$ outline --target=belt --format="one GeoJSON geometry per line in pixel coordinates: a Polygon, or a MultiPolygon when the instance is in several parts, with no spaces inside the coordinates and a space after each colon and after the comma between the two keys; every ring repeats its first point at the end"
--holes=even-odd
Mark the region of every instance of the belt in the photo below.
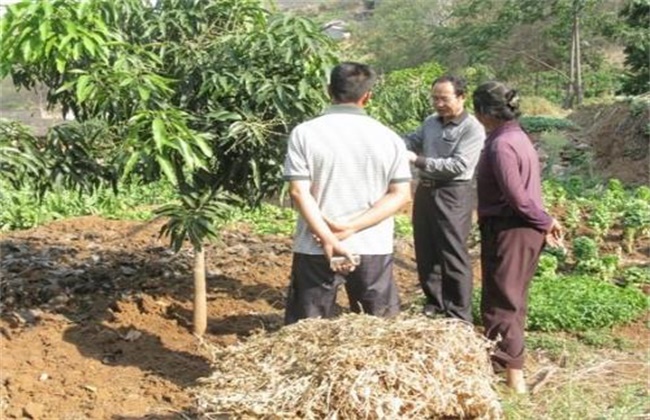
{"type": "Polygon", "coordinates": [[[470,183],[470,180],[454,180],[444,181],[429,179],[420,179],[418,182],[418,186],[425,188],[434,188],[452,186],[461,185],[470,183]]]}

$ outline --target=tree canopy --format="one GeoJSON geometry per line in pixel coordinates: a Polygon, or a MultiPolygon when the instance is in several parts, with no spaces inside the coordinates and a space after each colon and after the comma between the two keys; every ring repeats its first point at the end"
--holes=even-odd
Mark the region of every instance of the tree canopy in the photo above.
{"type": "Polygon", "coordinates": [[[625,62],[628,68],[623,87],[623,92],[631,94],[640,94],[650,91],[650,0],[630,0],[621,11],[620,15],[624,20],[621,30],[621,35],[626,45],[624,50],[626,57],[625,62]]]}
{"type": "Polygon", "coordinates": [[[40,84],[46,87],[48,104],[74,114],[76,120],[53,127],[44,140],[23,134],[20,142],[9,136],[1,138],[0,167],[10,171],[17,166],[43,192],[61,184],[85,192],[107,181],[116,187],[118,182],[168,180],[178,189],[179,200],[158,210],[158,214],[168,219],[161,233],[170,235],[173,248],[179,250],[185,241],[191,242],[195,251],[195,332],[202,334],[205,329],[205,307],[204,238],[217,235],[216,224],[233,203],[255,203],[282,187],[281,169],[285,135],[296,122],[320,112],[326,98],[323,86],[334,57],[334,45],[311,20],[272,13],[261,7],[259,0],[157,0],[153,6],[148,0],[25,0],[9,7],[0,24],[0,78],[10,74],[17,87],[31,89],[40,84]]]}
{"type": "MultiPolygon", "coordinates": [[[[136,176],[140,179],[154,180],[164,176],[185,192],[226,191],[240,195],[252,203],[281,186],[279,175],[284,135],[295,122],[321,110],[325,98],[323,84],[333,59],[333,45],[310,20],[269,13],[255,0],[160,0],[153,7],[145,0],[90,1],[40,0],[19,3],[9,8],[1,23],[0,76],[10,74],[17,86],[30,89],[40,82],[47,88],[49,105],[72,111],[77,121],[54,129],[47,139],[52,147],[57,133],[63,138],[80,130],[96,133],[66,145],[82,149],[78,155],[95,170],[87,176],[66,180],[83,188],[91,182],[112,181],[136,176]]],[[[61,158],[60,175],[73,173],[72,164],[66,166],[61,158]]],[[[48,173],[41,178],[50,182],[58,178],[48,173]]]]}

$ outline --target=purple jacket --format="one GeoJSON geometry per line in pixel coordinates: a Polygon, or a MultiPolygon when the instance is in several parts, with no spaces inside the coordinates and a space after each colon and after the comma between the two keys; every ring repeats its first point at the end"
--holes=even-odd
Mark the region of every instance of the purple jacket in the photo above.
{"type": "Polygon", "coordinates": [[[477,168],[478,210],[479,222],[489,217],[508,217],[517,216],[532,227],[545,232],[549,230],[552,224],[552,219],[543,209],[541,189],[541,180],[539,158],[529,138],[516,121],[509,121],[489,134],[485,142],[477,168]]]}

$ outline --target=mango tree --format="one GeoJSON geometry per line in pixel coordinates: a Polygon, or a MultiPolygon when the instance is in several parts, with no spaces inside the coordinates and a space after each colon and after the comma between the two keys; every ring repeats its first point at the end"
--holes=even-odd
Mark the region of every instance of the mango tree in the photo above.
{"type": "MultiPolygon", "coordinates": [[[[168,235],[176,252],[188,241],[194,249],[195,306],[194,332],[200,336],[207,329],[204,240],[217,235],[218,222],[232,205],[258,205],[262,198],[276,192],[281,186],[282,139],[298,120],[317,114],[324,104],[325,75],[333,60],[333,45],[310,20],[268,13],[257,0],[158,0],[153,7],[147,0],[27,0],[9,7],[0,24],[0,78],[10,75],[18,88],[33,89],[40,84],[46,88],[48,105],[73,114],[76,120],[52,128],[38,146],[12,145],[41,164],[23,172],[44,192],[61,183],[84,193],[105,182],[116,187],[121,183],[169,180],[178,190],[178,200],[158,210],[158,214],[167,220],[160,233],[168,235]]],[[[14,167],[20,162],[6,159],[14,167]]]]}

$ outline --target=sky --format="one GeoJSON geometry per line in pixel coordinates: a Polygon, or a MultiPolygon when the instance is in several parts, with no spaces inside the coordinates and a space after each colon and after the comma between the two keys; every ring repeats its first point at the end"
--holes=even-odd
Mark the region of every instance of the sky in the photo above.
{"type": "Polygon", "coordinates": [[[21,0],[0,0],[0,16],[2,16],[4,14],[6,6],[11,4],[16,3],[21,0]]]}

